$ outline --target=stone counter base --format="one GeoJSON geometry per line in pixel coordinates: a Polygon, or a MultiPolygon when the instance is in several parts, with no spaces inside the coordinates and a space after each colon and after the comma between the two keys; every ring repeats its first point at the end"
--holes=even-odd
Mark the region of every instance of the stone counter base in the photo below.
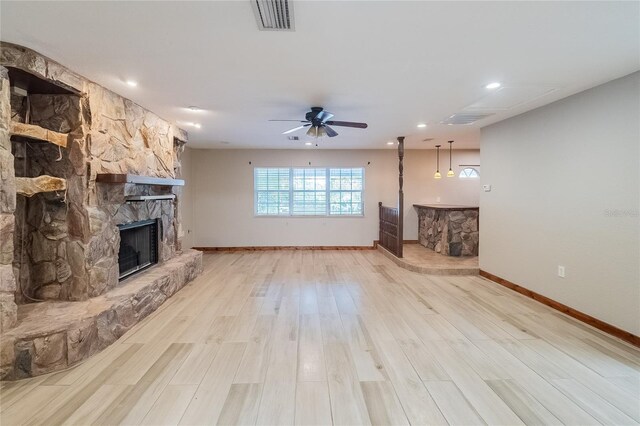
{"type": "Polygon", "coordinates": [[[12,380],[40,375],[64,369],[83,360],[107,347],[144,318],[154,311],[165,301],[202,272],[202,253],[194,250],[187,250],[168,261],[139,274],[104,295],[79,302],[46,302],[23,305],[18,308],[18,323],[16,327],[3,334],[0,343],[0,380],[12,380]]]}
{"type": "Polygon", "coordinates": [[[431,208],[418,208],[419,230],[419,243],[429,249],[447,256],[478,256],[479,246],[479,213],[478,209],[451,210],[431,208]]]}

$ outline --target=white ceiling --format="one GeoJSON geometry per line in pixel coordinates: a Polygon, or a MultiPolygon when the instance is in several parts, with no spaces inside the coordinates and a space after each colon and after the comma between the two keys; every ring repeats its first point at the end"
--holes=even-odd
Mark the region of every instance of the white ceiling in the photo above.
{"type": "Polygon", "coordinates": [[[339,137],[319,141],[322,148],[383,148],[388,140],[405,134],[408,148],[432,148],[435,143],[453,139],[457,148],[479,147],[479,128],[640,69],[640,2],[558,2],[296,1],[294,5],[295,32],[259,32],[249,1],[173,2],[14,2],[1,1],[1,39],[30,47],[170,120],[202,123],[201,130],[183,126],[190,134],[190,146],[202,148],[303,148],[304,132],[299,132],[302,141],[292,142],[280,133],[293,123],[272,123],[268,119],[302,119],[309,106],[321,106],[335,114],[335,120],[368,122],[368,130],[337,128],[339,137]],[[497,112],[473,125],[444,125],[439,122],[462,110],[497,112]],[[502,81],[506,92],[483,99],[490,91],[483,86],[492,81],[502,81]],[[184,107],[196,105],[206,110],[195,114],[184,107]],[[140,82],[134,89],[123,82],[129,78],[140,82]],[[420,121],[429,124],[425,130],[415,128],[420,121]]]}

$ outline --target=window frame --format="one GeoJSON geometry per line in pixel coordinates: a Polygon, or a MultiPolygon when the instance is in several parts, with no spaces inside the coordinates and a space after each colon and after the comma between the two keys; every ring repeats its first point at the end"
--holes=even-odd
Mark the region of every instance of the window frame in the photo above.
{"type": "MultiPolygon", "coordinates": [[[[291,167],[286,167],[269,166],[265,167],[253,167],[253,197],[254,201],[253,214],[255,218],[365,218],[365,196],[366,174],[365,167],[315,167],[311,166],[291,167]],[[257,210],[258,206],[258,190],[256,190],[256,169],[289,169],[289,214],[258,214],[257,210]],[[316,214],[293,214],[293,196],[294,192],[308,192],[303,190],[294,190],[293,180],[294,176],[293,169],[324,169],[326,182],[325,189],[326,198],[325,203],[325,214],[320,215],[316,214]],[[361,196],[361,214],[330,214],[330,196],[332,192],[360,192],[361,196]],[[330,188],[330,174],[332,169],[362,169],[362,186],[361,190],[338,190],[332,191],[330,188]]],[[[319,191],[308,191],[313,193],[319,191]]],[[[286,191],[277,191],[281,193],[286,191]]]]}
{"type": "Polygon", "coordinates": [[[474,167],[467,166],[462,168],[458,174],[458,178],[462,180],[473,180],[478,179],[480,178],[480,174],[479,170],[475,167],[474,167]],[[471,170],[475,172],[476,176],[471,176],[467,175],[463,176],[461,175],[467,170],[471,170]]]}
{"type": "MultiPolygon", "coordinates": [[[[365,167],[329,167],[327,170],[327,216],[336,217],[352,217],[350,216],[359,217],[364,216],[364,202],[365,180],[365,167]],[[359,192],[361,200],[360,201],[362,213],[360,214],[331,214],[331,204],[336,204],[331,202],[331,192],[340,194],[345,193],[350,193],[352,197],[354,193],[359,192]],[[351,170],[350,176],[353,180],[353,169],[362,169],[362,187],[360,190],[344,189],[331,190],[331,169],[338,170],[347,169],[351,170]]],[[[351,202],[352,206],[353,202],[351,202]]]]}
{"type": "Polygon", "coordinates": [[[295,194],[300,193],[304,195],[307,193],[325,193],[325,212],[328,212],[327,208],[328,206],[328,196],[329,194],[327,185],[329,181],[328,173],[331,168],[315,167],[293,167],[289,168],[290,180],[290,209],[289,207],[290,214],[282,217],[324,217],[329,214],[322,215],[314,214],[294,214],[295,194]],[[324,170],[325,184],[325,190],[304,190],[306,173],[303,172],[303,190],[296,190],[294,183],[295,178],[294,174],[294,170],[301,170],[305,171],[310,170],[314,170],[314,179],[317,175],[316,170],[324,170]]]}

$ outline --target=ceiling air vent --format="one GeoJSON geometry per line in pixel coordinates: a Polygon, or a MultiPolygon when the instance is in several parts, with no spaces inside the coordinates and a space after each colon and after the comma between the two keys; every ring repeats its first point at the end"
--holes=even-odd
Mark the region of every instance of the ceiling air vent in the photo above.
{"type": "Polygon", "coordinates": [[[460,125],[471,124],[477,121],[485,118],[489,116],[494,115],[493,113],[457,113],[440,122],[443,124],[460,125]]]}
{"type": "Polygon", "coordinates": [[[260,30],[275,31],[294,31],[293,12],[293,2],[288,0],[251,0],[252,7],[260,30]]]}

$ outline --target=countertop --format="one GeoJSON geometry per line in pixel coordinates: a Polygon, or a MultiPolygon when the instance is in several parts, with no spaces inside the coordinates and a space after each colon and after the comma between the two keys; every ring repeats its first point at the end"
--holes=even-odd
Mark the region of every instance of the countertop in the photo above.
{"type": "Polygon", "coordinates": [[[479,210],[479,206],[463,206],[459,205],[437,204],[414,204],[413,206],[417,208],[426,208],[444,210],[479,210]]]}

